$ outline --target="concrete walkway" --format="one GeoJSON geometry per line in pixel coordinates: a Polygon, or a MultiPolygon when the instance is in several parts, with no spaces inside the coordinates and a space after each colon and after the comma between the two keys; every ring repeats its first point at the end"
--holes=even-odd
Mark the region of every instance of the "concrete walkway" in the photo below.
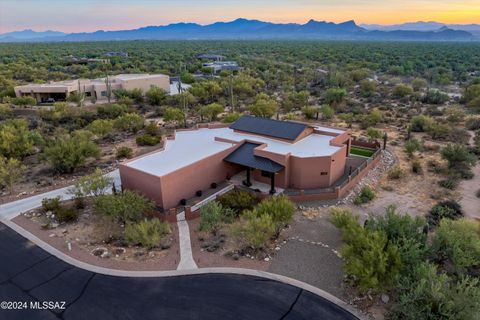
{"type": "MultiPolygon", "coordinates": [[[[41,206],[41,203],[44,198],[53,198],[58,196],[65,200],[71,199],[72,197],[67,191],[72,186],[68,186],[62,188],[39,194],[26,198],[0,205],[0,218],[10,220],[23,213],[41,206]]],[[[120,178],[119,171],[118,169],[106,174],[111,177],[112,177],[117,188],[121,187],[121,182],[120,178]]]]}
{"type": "Polygon", "coordinates": [[[187,222],[185,219],[185,214],[186,213],[182,212],[177,215],[177,223],[179,236],[180,254],[180,261],[177,267],[177,270],[192,270],[198,268],[193,258],[191,243],[189,227],[187,222]]]}

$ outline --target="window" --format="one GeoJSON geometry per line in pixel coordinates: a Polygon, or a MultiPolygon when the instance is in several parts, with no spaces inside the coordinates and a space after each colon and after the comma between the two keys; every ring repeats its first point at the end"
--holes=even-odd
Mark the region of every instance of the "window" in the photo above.
{"type": "Polygon", "coordinates": [[[106,97],[107,95],[107,91],[101,91],[101,96],[106,97]]]}
{"type": "Polygon", "coordinates": [[[261,170],[263,171],[261,171],[261,176],[270,178],[271,177],[271,173],[266,171],[261,170]]]}
{"type": "Polygon", "coordinates": [[[321,172],[320,174],[321,176],[328,175],[328,172],[321,172]]]}
{"type": "Polygon", "coordinates": [[[87,97],[91,97],[91,92],[87,91],[85,93],[86,98],[87,97]]]}

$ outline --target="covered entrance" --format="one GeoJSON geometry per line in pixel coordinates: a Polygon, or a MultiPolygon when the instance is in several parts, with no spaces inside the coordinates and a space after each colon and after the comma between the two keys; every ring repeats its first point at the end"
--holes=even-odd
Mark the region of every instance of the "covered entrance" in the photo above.
{"type": "Polygon", "coordinates": [[[284,169],[284,166],[269,159],[254,155],[254,149],[261,144],[246,142],[224,158],[224,161],[243,166],[246,168],[246,174],[245,179],[241,182],[248,187],[252,187],[252,179],[251,175],[253,169],[261,170],[263,176],[270,178],[270,188],[269,193],[274,194],[277,192],[275,188],[275,175],[279,172],[284,169]]]}

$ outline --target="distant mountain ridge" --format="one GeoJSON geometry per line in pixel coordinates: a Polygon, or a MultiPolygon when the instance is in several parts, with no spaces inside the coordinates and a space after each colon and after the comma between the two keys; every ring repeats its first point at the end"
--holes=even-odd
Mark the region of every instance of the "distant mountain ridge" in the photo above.
{"type": "Polygon", "coordinates": [[[391,31],[397,30],[414,31],[432,31],[439,30],[446,27],[453,30],[457,30],[466,31],[471,33],[475,35],[480,35],[480,24],[447,24],[434,21],[419,21],[415,22],[409,22],[401,24],[388,25],[368,24],[363,24],[360,26],[368,30],[391,31]]]}
{"type": "Polygon", "coordinates": [[[206,25],[202,25],[194,23],[176,23],[163,26],[148,26],[136,29],[126,30],[106,31],[100,30],[88,33],[84,32],[65,34],[53,31],[37,32],[30,30],[0,34],[0,42],[75,41],[138,40],[170,40],[221,39],[268,39],[313,40],[318,39],[347,40],[408,40],[431,41],[466,41],[475,40],[474,35],[468,31],[456,30],[442,26],[436,29],[423,31],[415,30],[370,30],[357,24],[352,20],[341,23],[311,20],[304,24],[291,23],[281,24],[240,18],[229,22],[217,22],[206,25]],[[30,33],[33,37],[27,37],[30,33]]]}

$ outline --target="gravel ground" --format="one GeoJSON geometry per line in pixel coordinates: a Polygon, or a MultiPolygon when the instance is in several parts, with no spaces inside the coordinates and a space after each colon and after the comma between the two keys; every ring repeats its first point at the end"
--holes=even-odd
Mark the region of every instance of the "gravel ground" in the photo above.
{"type": "Polygon", "coordinates": [[[341,299],[344,297],[343,282],[342,260],[339,257],[337,251],[341,245],[341,239],[340,234],[336,228],[327,221],[327,214],[319,210],[308,211],[309,217],[306,217],[307,212],[303,211],[296,214],[294,224],[282,235],[285,239],[284,243],[277,252],[268,270],[267,271],[291,277],[308,283],[328,292],[341,299]]]}

